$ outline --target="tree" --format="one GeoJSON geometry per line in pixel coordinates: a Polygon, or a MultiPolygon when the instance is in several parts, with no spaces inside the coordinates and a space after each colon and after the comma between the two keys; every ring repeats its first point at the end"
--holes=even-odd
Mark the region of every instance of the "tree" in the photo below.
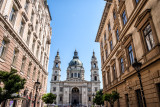
{"type": "Polygon", "coordinates": [[[119,93],[116,91],[112,91],[112,93],[108,94],[109,93],[104,94],[103,98],[104,100],[109,102],[111,106],[112,107],[114,107],[114,102],[118,99],[120,98],[119,93]]]}
{"type": "Polygon", "coordinates": [[[56,98],[56,95],[55,95],[51,93],[46,93],[48,94],[44,94],[42,97],[43,102],[45,102],[47,104],[52,104],[56,98]]]}
{"type": "Polygon", "coordinates": [[[4,71],[0,71],[0,82],[4,83],[3,84],[3,87],[0,87],[0,104],[4,101],[8,99],[12,99],[16,97],[20,97],[18,96],[13,96],[14,93],[17,93],[21,90],[19,89],[23,89],[24,87],[25,82],[26,84],[26,80],[22,78],[17,74],[16,75],[17,71],[18,70],[13,69],[12,68],[10,72],[4,71]]]}
{"type": "Polygon", "coordinates": [[[97,92],[95,98],[94,97],[93,102],[97,104],[98,105],[104,105],[103,94],[103,90],[102,89],[98,91],[97,92]]]}

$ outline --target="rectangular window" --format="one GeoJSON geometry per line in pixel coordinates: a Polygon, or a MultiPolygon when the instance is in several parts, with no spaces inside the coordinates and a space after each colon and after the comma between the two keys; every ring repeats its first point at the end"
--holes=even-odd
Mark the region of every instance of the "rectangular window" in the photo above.
{"type": "Polygon", "coordinates": [[[1,9],[3,1],[4,0],[0,0],[0,9],[1,9]]]}
{"type": "Polygon", "coordinates": [[[28,12],[29,3],[28,0],[26,0],[26,2],[24,8],[26,12],[27,14],[28,12]]]}
{"type": "Polygon", "coordinates": [[[62,96],[60,96],[60,101],[62,101],[62,96]]]}
{"type": "Polygon", "coordinates": [[[132,65],[134,61],[133,50],[132,51],[132,46],[131,44],[128,48],[129,59],[130,61],[130,65],[132,65]]]}
{"type": "Polygon", "coordinates": [[[95,92],[99,90],[97,89],[99,88],[95,87],[95,92]]]}
{"type": "Polygon", "coordinates": [[[115,63],[112,67],[113,71],[113,79],[116,79],[117,78],[116,69],[115,63]]]}
{"type": "Polygon", "coordinates": [[[107,74],[108,84],[112,83],[111,82],[110,73],[108,70],[107,74]]]}
{"type": "Polygon", "coordinates": [[[37,77],[39,80],[40,75],[40,71],[38,71],[38,75],[37,77]]]}
{"type": "Polygon", "coordinates": [[[74,77],[77,77],[77,73],[74,73],[74,77]]]}
{"type": "Polygon", "coordinates": [[[111,31],[111,27],[109,22],[108,26],[108,30],[111,31]]]}
{"type": "Polygon", "coordinates": [[[129,105],[129,99],[128,94],[125,94],[125,98],[126,104],[127,107],[131,107],[129,105]]]}
{"type": "Polygon", "coordinates": [[[25,25],[24,21],[22,20],[20,24],[19,31],[19,33],[22,37],[24,29],[25,25]]]}
{"type": "Polygon", "coordinates": [[[18,51],[15,49],[14,49],[12,61],[12,65],[15,66],[16,64],[17,59],[18,55],[18,51]]]}
{"type": "Polygon", "coordinates": [[[88,92],[91,92],[91,88],[88,88],[88,92]]]}
{"type": "Polygon", "coordinates": [[[32,12],[30,21],[33,23],[34,15],[33,10],[32,12]]]}
{"type": "Polygon", "coordinates": [[[117,40],[119,40],[119,32],[117,28],[116,33],[117,40]]]}
{"type": "MultiPolygon", "coordinates": [[[[37,28],[38,28],[38,21],[36,21],[35,30],[37,32],[37,28]]],[[[39,36],[40,36],[40,35],[39,36]]],[[[40,37],[39,37],[40,38],[40,37]]]]}
{"type": "Polygon", "coordinates": [[[116,15],[115,10],[113,11],[113,15],[114,21],[116,19],[116,15]]]}
{"type": "Polygon", "coordinates": [[[101,47],[103,50],[103,42],[101,40],[101,47]]]}
{"type": "Polygon", "coordinates": [[[32,51],[34,54],[35,43],[35,39],[33,39],[32,47],[32,51]]]}
{"type": "Polygon", "coordinates": [[[127,23],[127,19],[125,9],[122,14],[123,25],[125,25],[127,23]]]}
{"type": "Polygon", "coordinates": [[[12,24],[13,25],[15,20],[17,11],[16,10],[13,6],[12,9],[10,13],[9,20],[12,24]]]}
{"type": "Polygon", "coordinates": [[[39,44],[37,47],[36,57],[38,58],[39,52],[39,44]]]}
{"type": "Polygon", "coordinates": [[[155,43],[153,38],[152,31],[150,24],[149,24],[144,28],[143,32],[146,44],[147,44],[147,47],[149,51],[155,46],[155,43]]]}
{"type": "Polygon", "coordinates": [[[140,1],[139,0],[135,0],[136,4],[140,1]]]}
{"type": "Polygon", "coordinates": [[[108,52],[106,48],[105,55],[106,53],[106,59],[108,56],[108,52]]]}
{"type": "Polygon", "coordinates": [[[6,41],[3,40],[1,45],[0,48],[0,57],[3,57],[4,54],[6,49],[6,41]]]}
{"type": "Polygon", "coordinates": [[[19,71],[24,72],[25,63],[26,61],[26,57],[23,57],[22,59],[21,70],[19,71]]]}
{"type": "Polygon", "coordinates": [[[102,64],[104,64],[104,56],[102,56],[102,64]]]}
{"type": "Polygon", "coordinates": [[[137,99],[138,107],[143,107],[142,97],[140,89],[138,89],[137,91],[136,89],[136,93],[137,99]]]}
{"type": "Polygon", "coordinates": [[[110,44],[110,48],[112,52],[113,46],[112,40],[111,39],[110,44]]]}
{"type": "Polygon", "coordinates": [[[63,91],[63,87],[60,87],[60,92],[62,92],[63,91]]]}
{"type": "Polygon", "coordinates": [[[157,84],[156,84],[158,96],[160,100],[160,83],[159,83],[157,84]]]}
{"type": "Polygon", "coordinates": [[[56,87],[53,87],[53,91],[56,91],[56,87]]]}
{"type": "Polygon", "coordinates": [[[26,42],[28,46],[29,45],[30,39],[30,35],[32,35],[28,32],[27,38],[26,42]]]}
{"type": "Polygon", "coordinates": [[[88,97],[88,101],[91,101],[91,97],[88,97]]]}
{"type": "Polygon", "coordinates": [[[80,78],[80,73],[78,73],[78,78],[80,78]]]}
{"type": "Polygon", "coordinates": [[[27,72],[27,76],[30,77],[31,67],[32,64],[30,62],[28,68],[27,72]]]}
{"type": "Polygon", "coordinates": [[[124,73],[124,62],[122,57],[120,60],[120,62],[121,72],[124,73]]]}
{"type": "Polygon", "coordinates": [[[32,80],[36,80],[35,79],[36,67],[34,67],[33,75],[32,76],[32,80]]]}
{"type": "Polygon", "coordinates": [[[71,78],[73,78],[73,73],[71,73],[71,78]]]}
{"type": "Polygon", "coordinates": [[[106,32],[104,35],[104,40],[106,43],[106,32]]]}

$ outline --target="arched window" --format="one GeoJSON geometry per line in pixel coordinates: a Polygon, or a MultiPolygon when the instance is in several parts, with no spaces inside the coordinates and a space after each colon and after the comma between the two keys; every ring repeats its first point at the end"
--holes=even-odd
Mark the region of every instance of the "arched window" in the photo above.
{"type": "Polygon", "coordinates": [[[94,63],[93,68],[96,68],[96,63],[94,63]]]}
{"type": "Polygon", "coordinates": [[[95,75],[94,80],[97,81],[97,76],[96,77],[95,75]]]}
{"type": "Polygon", "coordinates": [[[58,63],[56,63],[55,67],[58,68],[58,63]]]}
{"type": "Polygon", "coordinates": [[[77,77],[77,73],[74,73],[74,77],[77,77]]]}
{"type": "Polygon", "coordinates": [[[71,78],[73,78],[73,73],[71,73],[71,78]]]}
{"type": "Polygon", "coordinates": [[[78,73],[78,78],[80,78],[80,73],[78,73]]]}
{"type": "Polygon", "coordinates": [[[54,78],[55,82],[57,80],[57,76],[55,76],[54,78]]]}

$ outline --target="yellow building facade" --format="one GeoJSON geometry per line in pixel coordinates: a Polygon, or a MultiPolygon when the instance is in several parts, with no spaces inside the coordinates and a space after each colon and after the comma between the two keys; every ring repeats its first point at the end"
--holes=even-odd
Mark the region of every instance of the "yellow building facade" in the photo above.
{"type": "MultiPolygon", "coordinates": [[[[114,107],[144,107],[144,102],[141,91],[140,86],[140,82],[136,71],[132,66],[136,58],[142,65],[140,71],[142,84],[147,107],[160,107],[160,29],[160,0],[106,0],[107,2],[104,10],[95,41],[100,43],[101,55],[101,59],[103,83],[103,93],[111,93],[114,89],[120,94],[120,98],[115,103],[114,107]]],[[[108,102],[105,102],[105,105],[108,107],[110,106],[108,102]]]]}

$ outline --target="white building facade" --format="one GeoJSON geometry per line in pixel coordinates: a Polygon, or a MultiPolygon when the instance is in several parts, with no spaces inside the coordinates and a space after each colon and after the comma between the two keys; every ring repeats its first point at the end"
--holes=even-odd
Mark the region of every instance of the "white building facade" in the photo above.
{"type": "Polygon", "coordinates": [[[51,85],[50,92],[57,95],[55,104],[60,106],[75,105],[91,106],[93,103],[92,104],[93,98],[93,93],[96,94],[96,90],[97,92],[100,88],[99,72],[97,58],[96,59],[94,51],[91,60],[91,79],[90,81],[86,81],[84,78],[84,75],[85,71],[83,67],[83,63],[79,60],[78,52],[75,50],[73,58],[70,62],[68,67],[67,70],[67,76],[66,80],[62,81],[60,80],[61,74],[60,64],[61,64],[59,53],[58,51],[57,54],[55,57],[53,68],[51,83],[51,85]]]}

